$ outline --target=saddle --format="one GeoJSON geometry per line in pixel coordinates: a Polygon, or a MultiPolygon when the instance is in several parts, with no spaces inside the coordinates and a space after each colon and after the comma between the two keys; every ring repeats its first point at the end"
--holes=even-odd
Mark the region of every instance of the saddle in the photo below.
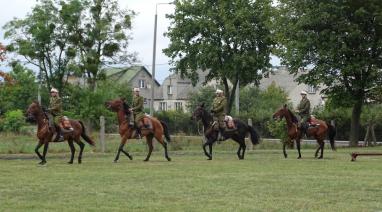
{"type": "Polygon", "coordinates": [[[73,128],[68,117],[64,116],[60,119],[59,126],[60,127],[62,132],[65,133],[69,133],[73,132],[73,128]]]}
{"type": "Polygon", "coordinates": [[[315,127],[320,125],[317,119],[312,115],[311,115],[307,122],[308,123],[308,127],[315,127]]]}
{"type": "Polygon", "coordinates": [[[145,117],[144,117],[140,120],[138,128],[143,129],[150,129],[154,128],[152,126],[152,122],[149,116],[145,115],[145,117]]]}
{"type": "Polygon", "coordinates": [[[233,118],[230,116],[226,115],[224,121],[226,125],[227,129],[231,129],[232,130],[236,129],[236,128],[233,118]]]}

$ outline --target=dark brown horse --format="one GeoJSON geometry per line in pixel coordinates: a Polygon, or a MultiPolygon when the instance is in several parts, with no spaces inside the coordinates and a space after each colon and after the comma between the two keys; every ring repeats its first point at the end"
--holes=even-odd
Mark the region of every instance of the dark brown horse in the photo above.
{"type": "MultiPolygon", "coordinates": [[[[212,129],[214,123],[212,115],[205,109],[204,104],[202,104],[196,108],[192,115],[192,119],[197,121],[200,120],[202,121],[204,128],[204,135],[207,141],[204,143],[203,148],[205,154],[208,158],[208,160],[212,160],[212,146],[214,142],[216,142],[218,136],[218,132],[212,129]],[[210,148],[208,153],[206,149],[207,145],[210,148]]],[[[249,133],[252,144],[255,145],[259,143],[259,136],[253,127],[250,126],[239,120],[234,119],[235,127],[236,125],[236,130],[228,132],[226,131],[224,134],[225,139],[231,138],[239,144],[239,149],[238,147],[237,155],[240,160],[244,159],[245,152],[246,148],[245,139],[246,135],[249,133]]]]}
{"type": "MultiPolygon", "coordinates": [[[[302,158],[301,157],[300,148],[300,141],[303,135],[298,127],[298,120],[294,114],[288,109],[287,105],[285,105],[273,114],[273,118],[281,120],[283,118],[285,118],[287,125],[288,141],[283,143],[283,149],[284,157],[287,158],[286,145],[294,140],[296,141],[297,149],[299,154],[298,159],[302,158]]],[[[318,119],[314,119],[314,123],[315,127],[309,127],[307,130],[307,135],[315,138],[319,145],[315,153],[315,157],[317,158],[319,149],[321,153],[318,159],[323,159],[323,154],[325,141],[324,141],[327,136],[329,137],[330,143],[332,150],[336,150],[334,138],[336,134],[336,130],[335,127],[324,121],[318,119]]],[[[313,122],[311,119],[310,122],[313,122]]]]}
{"type": "MultiPolygon", "coordinates": [[[[117,162],[119,158],[120,152],[122,152],[132,161],[132,156],[128,152],[123,149],[128,139],[131,139],[135,133],[135,129],[130,127],[129,126],[129,122],[128,117],[130,117],[130,113],[129,106],[123,99],[116,99],[105,102],[105,106],[110,110],[116,112],[119,124],[119,133],[122,138],[117,154],[115,158],[114,162],[117,162]]],[[[152,130],[148,129],[141,129],[141,135],[146,138],[147,143],[149,150],[147,157],[144,161],[148,161],[150,157],[153,150],[153,137],[163,146],[165,153],[165,157],[169,162],[171,159],[168,155],[167,144],[164,140],[163,135],[169,143],[170,141],[170,136],[168,132],[168,129],[166,124],[153,117],[145,117],[150,119],[152,123],[152,130]]]]}
{"type": "MultiPolygon", "coordinates": [[[[37,122],[37,137],[39,141],[35,149],[36,153],[41,160],[40,164],[42,165],[46,163],[46,156],[49,145],[55,132],[54,128],[53,131],[49,128],[49,124],[48,119],[42,108],[38,102],[34,101],[27,109],[27,121],[32,122],[37,122]],[[39,149],[43,144],[44,146],[43,155],[40,154],[39,149]]],[[[68,163],[72,164],[74,159],[75,149],[73,141],[77,143],[80,147],[80,150],[78,158],[78,163],[82,163],[82,154],[84,149],[85,143],[81,142],[80,137],[81,137],[88,143],[93,146],[95,145],[94,141],[86,134],[84,125],[81,121],[69,120],[74,130],[73,132],[64,135],[64,139],[67,140],[71,151],[71,157],[68,163]]]]}

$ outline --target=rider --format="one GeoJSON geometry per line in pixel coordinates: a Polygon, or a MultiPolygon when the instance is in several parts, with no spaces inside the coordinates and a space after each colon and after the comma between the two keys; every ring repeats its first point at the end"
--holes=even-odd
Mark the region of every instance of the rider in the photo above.
{"type": "Polygon", "coordinates": [[[308,98],[307,97],[307,92],[303,90],[300,93],[302,97],[296,111],[300,116],[299,126],[297,126],[301,129],[302,135],[306,134],[306,131],[308,127],[307,122],[310,116],[310,102],[308,98]]]}
{"type": "MultiPolygon", "coordinates": [[[[145,117],[145,114],[143,110],[144,108],[144,98],[138,94],[140,92],[139,88],[134,88],[133,91],[133,98],[132,107],[130,110],[130,116],[129,123],[130,127],[133,127],[135,123],[135,125],[138,135],[141,135],[139,122],[145,117]]],[[[144,127],[147,129],[152,129],[152,127],[150,123],[144,123],[144,127]]]]}
{"type": "Polygon", "coordinates": [[[61,135],[61,130],[58,129],[60,128],[56,128],[55,123],[59,123],[58,122],[61,118],[62,108],[62,104],[61,99],[59,96],[58,90],[56,88],[52,88],[50,91],[50,96],[49,107],[47,113],[49,121],[49,126],[51,131],[54,131],[55,128],[57,132],[56,139],[55,137],[54,142],[60,142],[64,140],[62,133],[61,135]]]}
{"type": "Polygon", "coordinates": [[[224,140],[224,135],[225,127],[226,127],[224,122],[225,116],[225,110],[227,103],[227,101],[222,90],[218,89],[216,91],[216,96],[213,101],[212,106],[211,112],[213,116],[214,121],[218,123],[214,125],[214,130],[219,131],[217,140],[221,141],[224,140]]]}

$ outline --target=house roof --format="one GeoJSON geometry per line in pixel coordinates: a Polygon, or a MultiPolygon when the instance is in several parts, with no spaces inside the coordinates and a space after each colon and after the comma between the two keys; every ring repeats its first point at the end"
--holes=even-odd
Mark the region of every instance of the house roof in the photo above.
{"type": "MultiPolygon", "coordinates": [[[[133,78],[141,71],[143,71],[147,73],[150,77],[152,76],[150,72],[143,66],[133,66],[129,67],[122,67],[110,68],[104,69],[107,78],[110,78],[120,83],[130,83],[133,78]]],[[[158,85],[156,86],[160,86],[159,82],[156,79],[155,82],[158,85]]]]}

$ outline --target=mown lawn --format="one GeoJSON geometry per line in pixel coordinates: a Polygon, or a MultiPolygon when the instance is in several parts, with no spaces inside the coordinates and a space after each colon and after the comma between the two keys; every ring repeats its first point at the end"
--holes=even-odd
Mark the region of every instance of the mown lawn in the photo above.
{"type": "MultiPolygon", "coordinates": [[[[193,150],[188,151],[184,150],[170,152],[173,161],[169,162],[165,161],[161,150],[154,152],[150,162],[143,162],[146,152],[133,152],[134,160],[130,161],[122,155],[119,163],[113,163],[114,153],[98,153],[90,151],[85,152],[83,164],[66,165],[69,153],[49,153],[48,164],[40,167],[36,156],[29,154],[0,154],[0,211],[382,211],[382,157],[359,157],[356,162],[350,162],[349,152],[356,150],[346,148],[333,152],[326,150],[324,160],[313,159],[313,149],[302,149],[303,159],[297,160],[296,150],[289,150],[289,158],[284,160],[280,149],[259,149],[248,152],[245,160],[238,161],[234,150],[222,150],[218,147],[213,161],[207,161],[201,151],[193,150]]],[[[362,151],[382,151],[381,147],[370,149],[362,149],[362,151]]],[[[134,144],[143,148],[142,144],[134,144]]]]}

